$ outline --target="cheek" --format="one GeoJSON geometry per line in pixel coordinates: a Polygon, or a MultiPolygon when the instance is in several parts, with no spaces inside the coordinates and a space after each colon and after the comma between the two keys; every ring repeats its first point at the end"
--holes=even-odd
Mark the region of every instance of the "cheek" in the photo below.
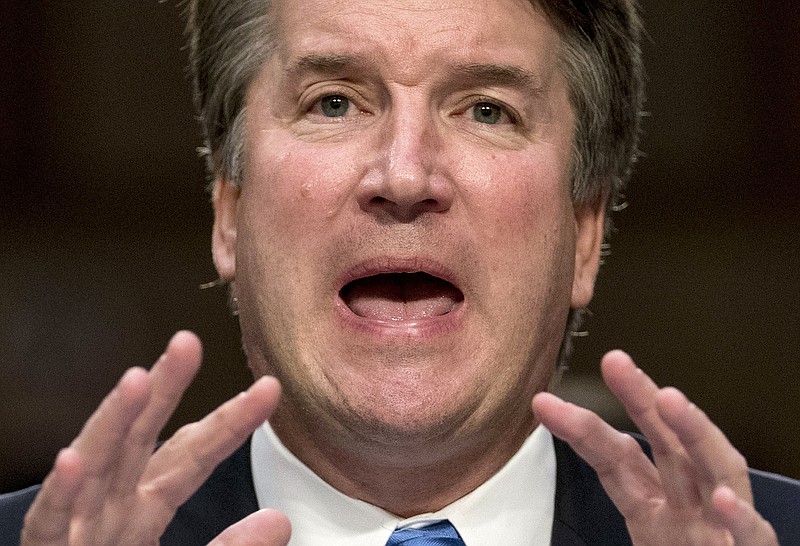
{"type": "Polygon", "coordinates": [[[545,247],[557,243],[559,236],[564,236],[563,229],[572,227],[573,217],[568,177],[563,158],[554,148],[546,147],[538,153],[520,153],[497,154],[481,157],[465,163],[458,176],[473,181],[461,191],[466,204],[465,208],[470,216],[469,220],[486,241],[498,249],[514,245],[522,247],[545,247]]]}
{"type": "Polygon", "coordinates": [[[245,155],[245,170],[243,195],[246,206],[246,220],[256,222],[262,233],[271,233],[281,238],[286,245],[291,245],[329,225],[331,220],[347,204],[347,197],[358,178],[359,174],[348,147],[311,145],[283,135],[272,138],[264,138],[256,145],[248,149],[245,155]]]}
{"type": "Polygon", "coordinates": [[[558,154],[531,153],[524,156],[512,154],[493,156],[471,166],[472,171],[482,173],[482,183],[470,187],[477,189],[464,198],[470,201],[466,207],[470,215],[469,222],[473,227],[477,243],[487,266],[493,316],[509,319],[512,323],[522,315],[526,324],[536,320],[537,313],[553,314],[554,309],[568,308],[574,262],[574,221],[567,173],[558,154]]]}

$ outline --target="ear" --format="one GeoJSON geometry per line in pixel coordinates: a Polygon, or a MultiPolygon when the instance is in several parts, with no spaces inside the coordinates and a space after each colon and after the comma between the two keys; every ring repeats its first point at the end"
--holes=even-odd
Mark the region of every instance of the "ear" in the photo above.
{"type": "Polygon", "coordinates": [[[571,302],[571,307],[575,309],[587,307],[593,296],[594,286],[600,263],[600,258],[605,225],[605,206],[608,194],[604,193],[593,202],[581,205],[576,205],[575,214],[576,244],[575,249],[575,264],[571,302]]]}
{"type": "Polygon", "coordinates": [[[212,237],[212,251],[214,263],[221,280],[229,282],[235,280],[236,260],[237,216],[237,207],[240,194],[240,189],[232,183],[218,177],[215,181],[213,192],[214,223],[212,237]]]}

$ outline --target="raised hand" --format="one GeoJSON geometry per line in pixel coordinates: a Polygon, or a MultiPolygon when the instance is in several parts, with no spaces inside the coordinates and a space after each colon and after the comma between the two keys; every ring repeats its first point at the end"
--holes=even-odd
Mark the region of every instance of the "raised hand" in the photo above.
{"type": "MultiPolygon", "coordinates": [[[[180,505],[203,483],[217,465],[239,447],[256,428],[267,419],[277,404],[280,388],[275,378],[260,378],[247,391],[228,401],[201,421],[185,426],[154,452],[157,437],[199,368],[201,357],[201,345],[196,335],[180,331],[171,340],[165,352],[149,371],[138,368],[128,370],[92,416],[72,444],[60,452],[53,468],[25,518],[22,540],[24,546],[131,544],[156,544],[180,505]]],[[[266,509],[254,514],[231,527],[214,541],[215,546],[231,544],[257,544],[267,546],[285,546],[289,537],[289,525],[285,516],[266,509]]]]}
{"type": "Polygon", "coordinates": [[[746,461],[704,413],[675,388],[660,388],[621,351],[614,351],[604,356],[602,370],[605,381],[651,445],[654,461],[650,461],[632,436],[616,431],[593,412],[563,401],[550,393],[539,393],[533,399],[533,409],[540,421],[555,435],[567,442],[596,470],[605,490],[624,517],[634,544],[649,545],[693,544],[706,546],[721,545],[778,545],[774,529],[754,510],[746,461]]]}

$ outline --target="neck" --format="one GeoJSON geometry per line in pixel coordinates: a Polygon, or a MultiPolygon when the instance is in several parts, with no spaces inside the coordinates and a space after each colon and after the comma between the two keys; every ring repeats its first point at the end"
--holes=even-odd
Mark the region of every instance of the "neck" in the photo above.
{"type": "Polygon", "coordinates": [[[281,407],[270,421],[275,432],[286,447],[322,479],[342,493],[369,503],[401,517],[406,517],[438,511],[477,488],[499,471],[518,450],[535,426],[530,412],[520,414],[518,418],[510,422],[505,415],[503,423],[495,427],[487,427],[479,433],[463,434],[431,435],[421,443],[416,436],[409,440],[376,441],[342,429],[328,430],[318,424],[308,426],[295,420],[289,408],[281,407]]]}

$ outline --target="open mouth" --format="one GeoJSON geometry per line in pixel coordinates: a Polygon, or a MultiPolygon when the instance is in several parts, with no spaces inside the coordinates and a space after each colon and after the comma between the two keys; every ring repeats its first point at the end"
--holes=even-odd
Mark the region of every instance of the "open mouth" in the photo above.
{"type": "Polygon", "coordinates": [[[344,286],[340,292],[340,297],[353,313],[364,318],[385,321],[411,321],[442,316],[452,312],[464,298],[463,293],[450,282],[423,272],[412,273],[383,273],[357,279],[344,286]]]}

